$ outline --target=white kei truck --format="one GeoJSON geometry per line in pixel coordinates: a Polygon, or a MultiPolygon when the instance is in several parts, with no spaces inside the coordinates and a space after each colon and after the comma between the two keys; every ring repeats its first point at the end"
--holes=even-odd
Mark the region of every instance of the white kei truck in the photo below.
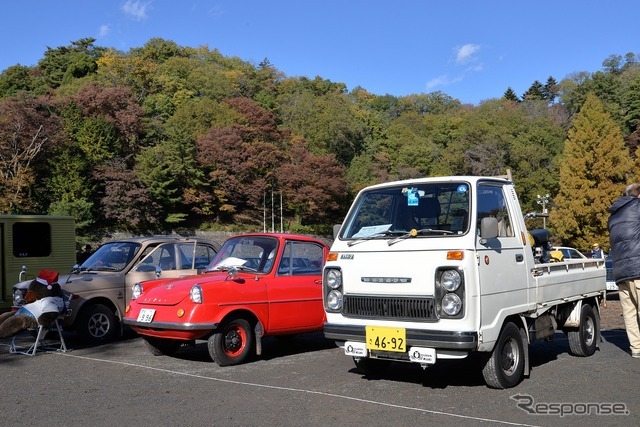
{"type": "Polygon", "coordinates": [[[526,217],[545,216],[537,213],[522,214],[514,185],[509,179],[497,177],[454,176],[425,178],[392,182],[371,186],[360,191],[336,234],[323,274],[323,296],[327,319],[323,333],[352,357],[361,373],[370,374],[386,368],[391,361],[414,362],[425,368],[445,359],[463,359],[473,354],[480,356],[485,383],[492,388],[511,388],[530,372],[528,345],[538,339],[551,339],[558,329],[567,334],[570,354],[589,357],[596,351],[600,338],[599,303],[606,294],[604,259],[570,259],[556,262],[549,254],[551,247],[548,229],[526,230],[526,217]]]}

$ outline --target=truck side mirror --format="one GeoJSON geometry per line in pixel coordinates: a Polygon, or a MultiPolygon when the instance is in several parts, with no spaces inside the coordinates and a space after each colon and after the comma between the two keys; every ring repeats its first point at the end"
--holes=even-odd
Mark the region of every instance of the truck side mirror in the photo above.
{"type": "Polygon", "coordinates": [[[333,236],[334,240],[336,239],[339,233],[341,226],[341,224],[335,224],[333,227],[333,236]]]}
{"type": "Polygon", "coordinates": [[[497,218],[493,217],[486,217],[481,219],[480,230],[481,244],[486,244],[487,239],[492,239],[498,237],[498,222],[497,218]]]}

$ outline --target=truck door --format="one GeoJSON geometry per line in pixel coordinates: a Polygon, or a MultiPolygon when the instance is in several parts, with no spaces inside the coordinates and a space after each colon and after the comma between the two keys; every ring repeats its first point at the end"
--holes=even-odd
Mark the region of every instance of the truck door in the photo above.
{"type": "Polygon", "coordinates": [[[476,245],[479,258],[478,261],[481,308],[481,329],[495,321],[497,315],[506,308],[513,309],[515,304],[528,305],[528,280],[523,243],[521,242],[520,231],[515,229],[518,222],[514,220],[515,205],[508,203],[506,194],[502,185],[482,182],[478,184],[476,213],[477,229],[480,230],[480,221],[485,217],[492,216],[498,219],[498,238],[488,239],[483,243],[478,235],[476,245]]]}

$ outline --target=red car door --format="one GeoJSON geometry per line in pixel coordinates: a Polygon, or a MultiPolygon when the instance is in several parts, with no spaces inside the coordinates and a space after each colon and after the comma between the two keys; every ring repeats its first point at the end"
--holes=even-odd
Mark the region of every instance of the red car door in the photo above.
{"type": "Polygon", "coordinates": [[[266,286],[269,300],[269,317],[267,333],[276,333],[318,330],[322,329],[325,317],[322,299],[322,285],[321,280],[322,268],[325,258],[324,247],[314,242],[296,241],[287,241],[275,270],[266,286]]]}

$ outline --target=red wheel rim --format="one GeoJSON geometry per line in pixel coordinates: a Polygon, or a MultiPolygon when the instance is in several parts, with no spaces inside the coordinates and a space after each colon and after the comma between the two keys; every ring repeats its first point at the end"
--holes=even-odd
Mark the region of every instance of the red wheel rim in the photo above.
{"type": "Polygon", "coordinates": [[[226,355],[230,357],[236,357],[241,354],[245,347],[247,338],[246,333],[244,329],[238,325],[234,325],[229,326],[225,331],[223,343],[223,349],[226,355]]]}

